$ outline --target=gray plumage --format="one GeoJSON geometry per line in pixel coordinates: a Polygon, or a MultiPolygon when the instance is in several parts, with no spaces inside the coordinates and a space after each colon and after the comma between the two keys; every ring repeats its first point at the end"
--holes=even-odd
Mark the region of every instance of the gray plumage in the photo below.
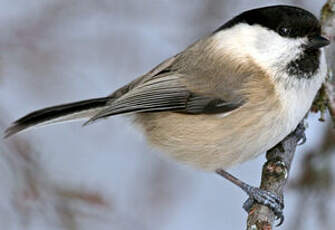
{"type": "MultiPolygon", "coordinates": [[[[209,57],[201,57],[196,55],[192,63],[187,56],[203,48],[212,41],[208,38],[197,42],[187,50],[165,61],[147,74],[142,76],[123,87],[117,90],[110,96],[50,107],[33,112],[15,121],[12,126],[5,131],[5,137],[8,137],[16,133],[35,126],[41,126],[61,122],[86,118],[89,120],[84,123],[84,126],[99,119],[118,114],[133,113],[140,113],[168,111],[193,114],[209,114],[230,112],[243,104],[243,100],[239,98],[232,100],[233,96],[226,93],[228,92],[219,93],[208,84],[206,76],[216,68],[217,63],[209,57]],[[197,63],[206,61],[208,58],[208,66],[203,71],[203,73],[192,73],[189,68],[197,63]],[[192,78],[192,81],[201,83],[200,87],[194,87],[185,83],[192,78]]],[[[229,78],[220,72],[217,72],[221,75],[217,77],[218,81],[229,78]]],[[[212,82],[212,84],[222,87],[219,82],[212,82]]]]}

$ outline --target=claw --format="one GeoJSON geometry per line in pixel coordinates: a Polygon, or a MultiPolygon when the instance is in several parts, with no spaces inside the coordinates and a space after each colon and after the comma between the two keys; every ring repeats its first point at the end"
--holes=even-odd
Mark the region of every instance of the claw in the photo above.
{"type": "Polygon", "coordinates": [[[280,226],[283,223],[284,219],[283,212],[284,206],[282,198],[275,194],[271,192],[255,187],[249,185],[243,182],[226,171],[222,169],[217,169],[216,172],[239,187],[249,195],[249,199],[244,203],[243,208],[249,213],[254,203],[256,202],[269,208],[273,211],[275,215],[277,220],[279,219],[280,220],[278,225],[276,226],[280,226]]]}
{"type": "Polygon", "coordinates": [[[301,145],[304,145],[306,143],[307,139],[306,135],[304,133],[303,138],[302,136],[298,143],[299,147],[301,145]]]}
{"type": "Polygon", "coordinates": [[[275,226],[277,227],[281,226],[283,224],[285,217],[284,219],[284,215],[280,215],[282,216],[276,216],[277,221],[279,218],[279,223],[275,226]]]}
{"type": "Polygon", "coordinates": [[[250,213],[252,207],[254,203],[254,200],[250,198],[249,198],[244,202],[243,207],[243,209],[248,213],[250,213]]]}
{"type": "Polygon", "coordinates": [[[307,139],[305,133],[305,127],[303,123],[300,123],[297,127],[295,131],[295,135],[297,135],[299,139],[298,145],[302,145],[306,143],[307,139]]]}
{"type": "Polygon", "coordinates": [[[264,190],[262,190],[256,187],[250,187],[247,192],[249,196],[250,196],[248,200],[244,203],[243,208],[249,213],[254,203],[255,202],[266,206],[271,209],[274,213],[276,217],[276,220],[280,220],[277,226],[280,226],[284,221],[283,209],[284,207],[282,199],[275,194],[264,190]]]}

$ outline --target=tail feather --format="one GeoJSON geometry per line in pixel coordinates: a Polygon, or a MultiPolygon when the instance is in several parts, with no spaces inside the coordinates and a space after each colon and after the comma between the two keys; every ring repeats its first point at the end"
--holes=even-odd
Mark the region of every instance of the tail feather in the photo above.
{"type": "Polygon", "coordinates": [[[105,107],[110,99],[110,97],[101,97],[103,98],[98,98],[71,103],[45,108],[31,113],[19,119],[12,124],[5,132],[4,138],[9,137],[19,132],[35,126],[41,126],[67,121],[75,120],[84,118],[88,118],[98,112],[105,107]]]}

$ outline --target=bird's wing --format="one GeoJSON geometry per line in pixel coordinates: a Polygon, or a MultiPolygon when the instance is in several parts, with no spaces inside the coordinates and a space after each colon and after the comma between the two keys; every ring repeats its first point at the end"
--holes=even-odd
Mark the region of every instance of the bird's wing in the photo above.
{"type": "Polygon", "coordinates": [[[125,88],[122,94],[117,99],[110,101],[109,105],[95,115],[84,124],[88,124],[102,118],[118,114],[169,111],[179,112],[191,114],[203,114],[226,113],[231,111],[237,108],[243,104],[243,101],[239,100],[233,101],[227,101],[221,98],[208,94],[198,93],[191,90],[183,83],[185,78],[183,75],[175,73],[171,74],[163,71],[154,76],[136,83],[125,88]]]}

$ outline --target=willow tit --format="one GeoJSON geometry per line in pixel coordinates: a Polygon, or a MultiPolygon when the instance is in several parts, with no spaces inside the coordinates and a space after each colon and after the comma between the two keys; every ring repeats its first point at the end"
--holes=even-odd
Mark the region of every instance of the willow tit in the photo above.
{"type": "Polygon", "coordinates": [[[150,143],[178,161],[206,170],[213,171],[226,168],[254,157],[273,147],[294,130],[308,112],[317,93],[326,76],[327,69],[323,47],[329,44],[328,40],[321,36],[321,27],[317,18],[306,10],[291,6],[272,6],[247,11],[235,17],[207,36],[197,41],[181,52],[163,62],[145,75],[141,76],[108,96],[45,108],[31,113],[17,120],[5,132],[6,137],[32,127],[79,119],[88,119],[86,125],[102,118],[120,114],[131,114],[135,122],[140,126],[150,143]]]}

